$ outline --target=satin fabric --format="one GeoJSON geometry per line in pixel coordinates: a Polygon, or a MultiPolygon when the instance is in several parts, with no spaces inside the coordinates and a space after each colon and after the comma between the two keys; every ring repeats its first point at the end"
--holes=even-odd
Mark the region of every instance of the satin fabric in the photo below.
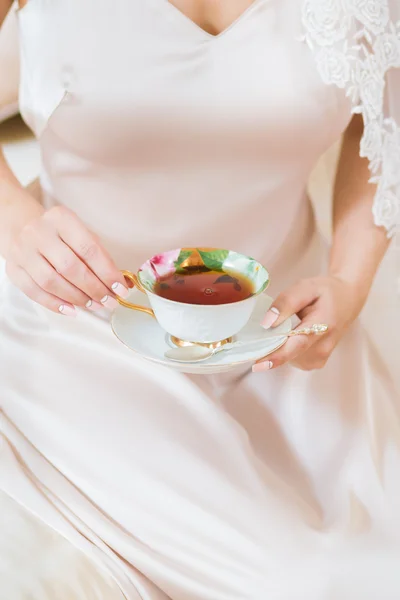
{"type": "Polygon", "coordinates": [[[0,567],[1,597],[10,600],[124,600],[124,596],[111,576],[105,572],[67,540],[42,522],[7,495],[0,491],[0,567]]]}
{"type": "MultiPolygon", "coordinates": [[[[354,324],[322,371],[302,372],[289,366],[256,376],[246,371],[215,377],[189,377],[142,361],[114,338],[106,315],[81,311],[75,321],[47,312],[4,280],[1,298],[1,417],[0,488],[77,546],[115,581],[128,600],[355,600],[396,600],[400,594],[399,553],[399,441],[398,399],[390,377],[358,322],[354,324]]],[[[22,57],[21,108],[40,141],[43,163],[41,182],[45,206],[68,205],[101,239],[120,267],[135,269],[150,255],[185,244],[225,247],[254,255],[270,269],[273,295],[300,278],[323,273],[326,267],[327,248],[317,233],[305,187],[314,162],[341,134],[351,118],[349,103],[341,91],[322,84],[309,49],[297,41],[301,32],[300,1],[257,0],[227,31],[213,39],[164,0],[70,1],[33,0],[19,13],[22,57]]]]}

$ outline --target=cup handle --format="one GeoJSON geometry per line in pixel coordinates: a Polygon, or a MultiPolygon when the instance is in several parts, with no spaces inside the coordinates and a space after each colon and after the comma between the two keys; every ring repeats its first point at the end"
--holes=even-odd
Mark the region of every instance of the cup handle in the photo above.
{"type": "MultiPolygon", "coordinates": [[[[145,313],[155,318],[154,311],[150,308],[132,303],[124,299],[117,295],[115,295],[116,300],[123,306],[137,311],[145,313]]],[[[145,291],[139,280],[137,276],[129,271],[123,270],[122,273],[124,277],[130,280],[139,291],[145,293],[145,291]]]]}

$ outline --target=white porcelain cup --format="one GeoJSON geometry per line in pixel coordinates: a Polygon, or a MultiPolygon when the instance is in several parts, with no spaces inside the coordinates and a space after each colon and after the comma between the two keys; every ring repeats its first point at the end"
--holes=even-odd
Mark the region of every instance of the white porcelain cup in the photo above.
{"type": "Polygon", "coordinates": [[[120,304],[131,309],[144,312],[156,318],[161,327],[172,336],[185,342],[200,343],[213,343],[225,340],[235,335],[247,324],[255,307],[257,296],[265,290],[270,282],[268,271],[257,261],[244,255],[229,250],[202,248],[183,248],[157,255],[145,262],[136,275],[128,271],[123,271],[124,276],[130,280],[137,288],[148,296],[151,308],[133,304],[117,296],[117,299],[120,304]],[[226,304],[207,305],[191,304],[170,300],[157,295],[154,288],[162,279],[174,273],[182,274],[195,268],[223,272],[236,273],[249,279],[253,285],[252,295],[246,299],[226,304]]]}

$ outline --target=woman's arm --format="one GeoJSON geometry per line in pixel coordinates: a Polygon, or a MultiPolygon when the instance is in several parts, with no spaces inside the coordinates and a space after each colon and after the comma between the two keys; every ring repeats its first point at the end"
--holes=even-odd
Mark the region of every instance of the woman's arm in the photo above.
{"type": "Polygon", "coordinates": [[[302,280],[279,296],[265,318],[263,324],[265,328],[276,327],[292,314],[297,314],[302,321],[299,327],[308,327],[314,324],[328,324],[330,330],[322,338],[301,336],[290,339],[282,348],[254,366],[253,371],[261,371],[277,367],[287,362],[291,362],[300,368],[307,370],[323,367],[333,350],[346,330],[359,314],[366,300],[379,265],[388,247],[389,243],[385,230],[376,226],[373,220],[372,208],[376,187],[368,182],[370,177],[367,160],[359,156],[360,142],[363,130],[363,124],[360,116],[356,114],[345,133],[338,168],[334,194],[333,235],[329,266],[327,275],[310,279],[302,280]]]}
{"type": "Polygon", "coordinates": [[[31,299],[52,311],[60,313],[65,316],[76,316],[75,306],[98,310],[104,306],[112,310],[117,304],[113,293],[126,297],[128,292],[124,278],[96,236],[90,232],[74,213],[61,205],[46,211],[19,183],[6,163],[4,157],[0,152],[0,252],[6,259],[6,271],[9,279],[31,299]]]}
{"type": "MultiPolygon", "coordinates": [[[[25,190],[19,183],[6,162],[3,154],[0,148],[0,255],[5,257],[12,238],[17,230],[29,219],[31,214],[34,218],[43,210],[40,206],[25,190]]],[[[0,0],[0,29],[13,3],[13,0],[0,0]]]]}
{"type": "Polygon", "coordinates": [[[362,116],[356,115],[353,119],[345,134],[338,169],[334,193],[333,230],[333,238],[329,270],[330,274],[350,283],[356,284],[362,297],[366,298],[368,294],[378,267],[389,245],[389,241],[385,230],[375,225],[373,221],[372,206],[377,187],[367,182],[371,175],[368,166],[368,160],[359,157],[360,140],[363,132],[362,116]]]}
{"type": "Polygon", "coordinates": [[[19,232],[29,221],[40,216],[44,211],[43,207],[23,188],[14,175],[7,163],[0,148],[0,255],[6,258],[12,242],[19,232]]]}
{"type": "MultiPolygon", "coordinates": [[[[56,207],[46,212],[42,206],[22,187],[7,164],[3,154],[0,149],[0,254],[6,258],[6,269],[9,279],[30,298],[52,311],[65,315],[76,315],[75,306],[86,307],[93,311],[103,307],[112,308],[117,304],[114,293],[125,297],[128,293],[124,278],[95,235],[88,230],[75,214],[63,207],[56,207]]],[[[11,0],[0,0],[0,26],[4,20],[12,4],[11,0]]]]}
{"type": "Polygon", "coordinates": [[[113,309],[117,304],[114,294],[125,297],[129,294],[124,277],[95,235],[87,229],[77,216],[65,207],[57,206],[47,211],[20,185],[0,154],[0,251],[6,259],[6,271],[9,279],[31,299],[52,311],[67,316],[76,316],[75,306],[85,307],[91,310],[97,310],[103,307],[113,309]]]}
{"type": "Polygon", "coordinates": [[[14,0],[0,0],[0,28],[3,23],[12,5],[13,1],[14,0]]]}

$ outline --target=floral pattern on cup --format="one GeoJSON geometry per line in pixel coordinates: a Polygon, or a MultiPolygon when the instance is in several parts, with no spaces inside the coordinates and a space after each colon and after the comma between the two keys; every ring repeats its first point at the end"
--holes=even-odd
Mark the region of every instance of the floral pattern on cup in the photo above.
{"type": "Polygon", "coordinates": [[[239,253],[223,249],[203,248],[182,248],[156,255],[144,263],[140,269],[138,274],[140,282],[147,291],[154,292],[155,283],[164,277],[172,273],[184,273],[196,267],[216,271],[235,271],[244,275],[252,281],[254,286],[254,295],[260,294],[268,287],[270,280],[268,272],[259,262],[252,258],[239,253]]]}

